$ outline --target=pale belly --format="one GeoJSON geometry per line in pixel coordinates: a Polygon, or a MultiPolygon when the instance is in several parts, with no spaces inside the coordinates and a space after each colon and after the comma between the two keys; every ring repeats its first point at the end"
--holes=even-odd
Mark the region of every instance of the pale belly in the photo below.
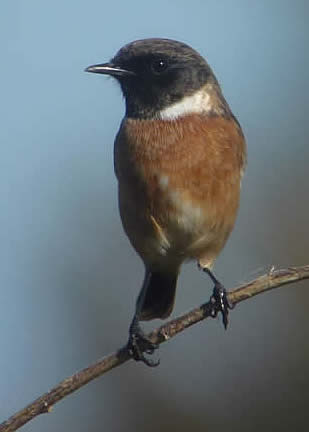
{"type": "Polygon", "coordinates": [[[206,199],[199,205],[190,198],[190,192],[184,189],[179,190],[169,187],[168,179],[163,177],[159,183],[160,190],[156,193],[153,202],[147,201],[147,194],[136,194],[136,189],[129,189],[123,186],[119,191],[120,212],[124,228],[133,246],[146,264],[154,268],[163,269],[173,267],[177,270],[184,260],[196,259],[209,268],[224,245],[233,224],[226,224],[220,218],[216,207],[206,199]]]}

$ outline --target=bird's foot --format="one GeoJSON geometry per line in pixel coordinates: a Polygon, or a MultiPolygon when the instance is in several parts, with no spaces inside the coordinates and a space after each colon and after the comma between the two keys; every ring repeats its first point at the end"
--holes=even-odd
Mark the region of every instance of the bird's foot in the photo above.
{"type": "Polygon", "coordinates": [[[218,282],[214,285],[213,293],[210,300],[212,305],[211,314],[212,317],[217,317],[219,311],[222,315],[222,321],[225,328],[226,330],[228,325],[228,320],[229,310],[234,308],[232,307],[234,307],[230,301],[228,299],[226,290],[222,284],[218,282]]]}
{"type": "Polygon", "coordinates": [[[228,320],[229,310],[233,309],[234,305],[229,301],[226,290],[222,284],[220,283],[209,269],[204,269],[204,271],[208,273],[215,285],[214,286],[213,293],[210,299],[211,307],[211,317],[217,317],[218,313],[222,313],[222,321],[226,330],[228,325],[228,320]]]}
{"type": "Polygon", "coordinates": [[[144,333],[140,327],[137,319],[134,318],[129,330],[129,339],[127,345],[127,349],[131,357],[136,361],[141,361],[145,364],[150,367],[155,367],[160,364],[160,360],[154,361],[146,357],[144,353],[149,354],[147,355],[152,355],[159,345],[153,343],[144,333]]]}

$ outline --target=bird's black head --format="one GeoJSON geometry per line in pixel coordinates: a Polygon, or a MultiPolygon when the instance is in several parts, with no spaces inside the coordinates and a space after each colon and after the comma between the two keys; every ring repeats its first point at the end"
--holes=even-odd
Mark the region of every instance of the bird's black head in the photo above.
{"type": "Polygon", "coordinates": [[[144,118],[155,118],[161,110],[192,94],[209,82],[217,84],[216,80],[208,64],[197,52],[187,45],[177,41],[166,39],[146,39],[135,41],[125,46],[107,63],[91,66],[86,69],[87,72],[99,73],[111,75],[119,81],[126,101],[126,113],[127,117],[144,118]]]}

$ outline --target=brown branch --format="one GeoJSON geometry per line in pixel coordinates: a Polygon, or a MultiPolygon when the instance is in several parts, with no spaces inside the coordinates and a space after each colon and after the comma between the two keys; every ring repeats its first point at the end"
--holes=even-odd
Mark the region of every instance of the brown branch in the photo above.
{"type": "MultiPolygon", "coordinates": [[[[50,412],[55,404],[66,396],[77,390],[90,381],[98,377],[112,369],[131,359],[124,347],[112,354],[111,354],[64,380],[48,392],[38,398],[26,407],[12,416],[6,421],[0,424],[0,432],[13,432],[40,414],[50,412]]],[[[292,267],[285,269],[277,270],[271,269],[269,273],[241,286],[230,292],[228,296],[231,303],[236,304],[259,294],[281,286],[305,279],[309,279],[309,265],[300,267],[292,267]]],[[[192,325],[210,316],[210,302],[201,306],[176,319],[172,320],[150,333],[149,337],[155,343],[159,344],[168,340],[192,325]]]]}

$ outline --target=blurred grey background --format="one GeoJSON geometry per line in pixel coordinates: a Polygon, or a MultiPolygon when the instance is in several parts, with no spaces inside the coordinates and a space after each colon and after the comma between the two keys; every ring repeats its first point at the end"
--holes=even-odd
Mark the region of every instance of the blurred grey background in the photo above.
{"type": "MultiPolygon", "coordinates": [[[[266,272],[273,266],[309,264],[308,204],[308,160],[309,156],[308,31],[309,2],[298,0],[143,1],[113,2],[98,0],[78,1],[2,0],[0,7],[1,76],[0,83],[1,146],[0,171],[1,211],[0,284],[1,288],[0,361],[0,417],[1,421],[67,376],[121,346],[127,338],[127,331],[143,275],[142,266],[123,233],[118,215],[115,178],[113,172],[113,139],[125,110],[119,88],[111,79],[83,73],[83,69],[90,64],[106,61],[125,43],[144,37],[167,37],[187,42],[207,58],[222,85],[226,97],[242,125],[248,141],[249,163],[243,185],[241,207],[236,227],[216,266],[216,272],[228,288],[266,272]]],[[[22,430],[31,432],[46,431],[188,431],[306,431],[308,426],[309,364],[309,281],[270,292],[240,305],[232,313],[230,329],[226,333],[218,319],[197,325],[160,348],[161,366],[154,370],[131,361],[57,404],[51,415],[39,417],[22,430]]],[[[173,317],[208,299],[212,287],[209,279],[198,272],[194,264],[187,264],[182,271],[173,317]]]]}

